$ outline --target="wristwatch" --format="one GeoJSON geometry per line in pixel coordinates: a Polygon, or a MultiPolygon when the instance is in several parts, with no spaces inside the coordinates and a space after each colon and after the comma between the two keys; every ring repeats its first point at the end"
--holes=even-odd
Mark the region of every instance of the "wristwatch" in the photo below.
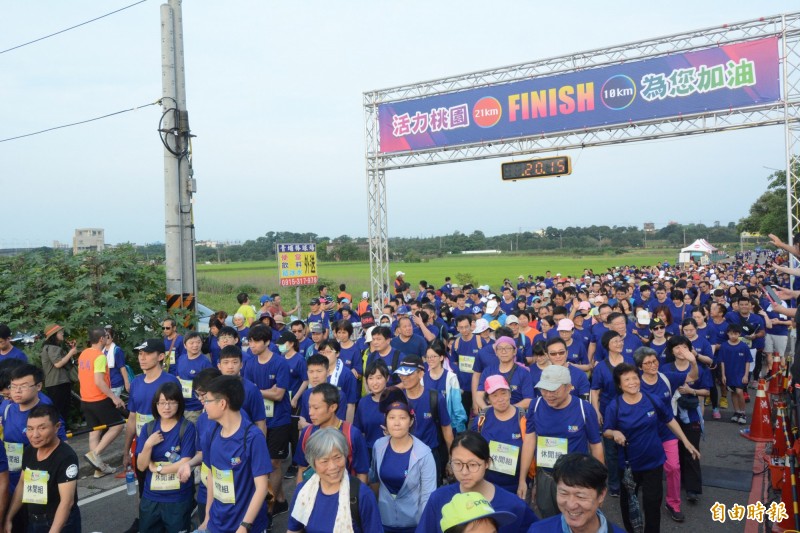
{"type": "Polygon", "coordinates": [[[160,465],[157,465],[156,471],[159,475],[162,471],[163,467],[163,465],[159,464],[160,465]]]}
{"type": "Polygon", "coordinates": [[[245,528],[248,532],[252,530],[253,524],[248,522],[242,521],[240,524],[240,526],[245,528]]]}

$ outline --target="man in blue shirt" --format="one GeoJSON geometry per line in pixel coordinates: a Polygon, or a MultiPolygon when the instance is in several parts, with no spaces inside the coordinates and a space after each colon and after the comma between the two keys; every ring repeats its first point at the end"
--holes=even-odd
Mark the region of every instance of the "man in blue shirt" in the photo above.
{"type": "Polygon", "coordinates": [[[408,316],[398,317],[397,324],[396,335],[392,338],[390,343],[393,348],[406,355],[417,355],[423,359],[427,351],[427,343],[422,336],[414,334],[412,321],[408,316]]]}
{"type": "Polygon", "coordinates": [[[24,352],[13,346],[11,340],[12,334],[10,328],[5,324],[0,324],[0,360],[12,359],[18,359],[27,363],[28,359],[24,352]]]}

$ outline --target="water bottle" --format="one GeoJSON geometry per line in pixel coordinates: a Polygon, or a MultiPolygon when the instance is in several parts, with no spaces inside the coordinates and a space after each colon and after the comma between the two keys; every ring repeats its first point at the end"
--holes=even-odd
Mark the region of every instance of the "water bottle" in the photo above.
{"type": "Polygon", "coordinates": [[[170,463],[177,463],[181,458],[179,453],[174,451],[167,451],[166,453],[165,451],[165,456],[170,463]]]}
{"type": "Polygon", "coordinates": [[[133,471],[130,465],[126,470],[126,491],[129,496],[135,495],[138,493],[136,481],[136,478],[133,471]]]}

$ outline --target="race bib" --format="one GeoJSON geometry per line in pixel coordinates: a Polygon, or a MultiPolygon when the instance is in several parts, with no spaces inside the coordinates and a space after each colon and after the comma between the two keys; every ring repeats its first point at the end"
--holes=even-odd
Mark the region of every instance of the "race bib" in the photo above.
{"type": "Polygon", "coordinates": [[[268,418],[272,418],[274,415],[274,403],[272,400],[264,399],[263,400],[266,416],[268,418]]]}
{"type": "Polygon", "coordinates": [[[568,453],[568,440],[565,438],[560,438],[537,436],[537,465],[541,467],[552,468],[557,460],[560,456],[568,453]]]}
{"type": "Polygon", "coordinates": [[[178,379],[181,385],[182,393],[183,398],[187,399],[191,399],[193,397],[192,380],[188,380],[178,379]]]}
{"type": "Polygon", "coordinates": [[[136,413],[136,435],[138,436],[140,433],[142,428],[148,423],[154,419],[153,415],[148,415],[144,414],[136,413]]]}
{"type": "Polygon", "coordinates": [[[21,465],[23,450],[23,444],[19,443],[5,442],[4,444],[8,463],[9,471],[16,472],[21,470],[21,465]]]}
{"type": "MultiPolygon", "coordinates": [[[[177,473],[167,474],[151,473],[150,490],[153,491],[165,491],[180,490],[180,481],[177,473]]],[[[167,462],[157,462],[154,464],[165,466],[171,464],[167,462]]]]}
{"type": "Polygon", "coordinates": [[[492,460],[490,470],[503,474],[514,476],[516,475],[517,466],[520,447],[492,440],[489,443],[490,453],[492,460]]]}
{"type": "Polygon", "coordinates": [[[473,372],[473,369],[475,358],[474,356],[459,355],[459,370],[462,372],[466,372],[470,373],[473,372]]]}
{"type": "Polygon", "coordinates": [[[175,351],[173,350],[172,349],[169,353],[169,359],[168,357],[169,365],[171,366],[175,364],[175,351]]]}
{"type": "Polygon", "coordinates": [[[23,474],[23,494],[22,499],[23,503],[42,505],[47,505],[48,500],[47,485],[49,478],[49,473],[46,471],[32,470],[26,468],[23,474]]]}
{"type": "Polygon", "coordinates": [[[225,504],[236,504],[234,483],[232,470],[220,470],[212,466],[212,477],[214,485],[213,490],[215,499],[225,504]]]}
{"type": "Polygon", "coordinates": [[[209,471],[208,467],[205,463],[201,463],[200,476],[201,481],[204,486],[207,486],[207,478],[209,471]]]}

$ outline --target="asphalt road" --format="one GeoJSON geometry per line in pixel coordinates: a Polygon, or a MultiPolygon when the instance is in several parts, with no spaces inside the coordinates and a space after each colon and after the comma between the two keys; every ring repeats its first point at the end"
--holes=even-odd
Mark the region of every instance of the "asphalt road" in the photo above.
{"type": "MultiPolygon", "coordinates": [[[[729,509],[735,504],[745,506],[758,500],[768,507],[773,494],[768,491],[766,500],[761,496],[763,487],[769,483],[760,455],[755,462],[756,444],[739,435],[739,426],[724,419],[720,421],[710,420],[710,408],[707,413],[705,438],[701,443],[702,465],[707,471],[704,475],[704,491],[699,504],[689,504],[684,499],[682,510],[686,516],[686,522],[681,524],[674,522],[662,511],[661,530],[667,532],[674,531],[701,530],[705,533],[746,531],[752,533],[765,530],[764,525],[752,520],[737,522],[728,519],[723,523],[713,521],[710,509],[717,501],[729,509]],[[728,489],[713,485],[721,484],[734,487],[728,489]],[[759,473],[753,476],[754,468],[759,473]],[[751,501],[751,486],[753,497],[751,501]]],[[[124,480],[110,476],[97,480],[90,475],[79,480],[79,494],[84,532],[121,533],[130,526],[137,514],[138,497],[125,495],[124,480]]],[[[602,508],[611,521],[621,525],[618,499],[609,497],[602,508]]],[[[275,518],[274,533],[283,533],[286,529],[287,513],[275,518]]],[[[290,499],[294,486],[294,481],[285,481],[284,487],[290,499]]],[[[81,445],[76,442],[76,450],[81,445]]],[[[731,412],[722,412],[730,416],[731,412]]]]}

